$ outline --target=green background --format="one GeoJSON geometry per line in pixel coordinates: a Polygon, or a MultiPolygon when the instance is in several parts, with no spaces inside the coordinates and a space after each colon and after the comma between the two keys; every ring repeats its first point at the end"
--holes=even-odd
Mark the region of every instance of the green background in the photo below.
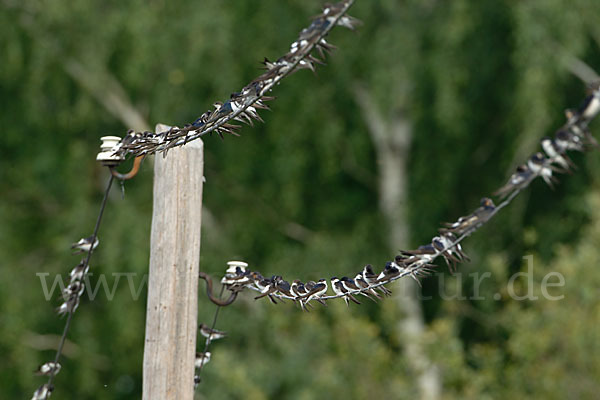
{"type": "MultiPolygon", "coordinates": [[[[569,71],[574,59],[600,69],[600,8],[594,0],[378,1],[358,0],[349,13],[365,22],[357,32],[335,27],[328,39],[339,47],[316,74],[303,70],[287,78],[274,91],[272,111],[260,113],[267,123],[243,128],[241,138],[205,137],[205,175],[201,270],[220,277],[228,260],[241,258],[264,274],[305,280],[356,273],[367,262],[381,268],[397,251],[428,242],[442,221],[451,221],[475,208],[481,198],[503,185],[513,168],[538,148],[538,139],[564,124],[564,108],[577,106],[585,95],[583,83],[569,71]],[[413,140],[407,156],[406,219],[411,241],[388,248],[389,225],[378,206],[378,158],[353,88],[364,86],[385,118],[401,115],[413,126],[413,140]]],[[[58,292],[46,302],[37,273],[65,276],[80,260],[69,253],[69,243],[91,234],[108,174],[95,160],[101,135],[124,135],[129,127],[120,116],[123,106],[109,107],[115,96],[125,100],[152,126],[158,122],[183,125],[257,76],[262,58],[278,59],[321,7],[322,1],[63,1],[0,1],[0,346],[0,398],[27,398],[44,381],[31,371],[52,358],[64,323],[52,310],[59,305],[58,292]]],[[[600,155],[592,152],[572,156],[580,167],[573,176],[563,176],[554,192],[538,180],[487,226],[464,242],[471,259],[454,278],[442,266],[423,286],[426,330],[421,340],[442,378],[444,399],[549,398],[595,398],[600,388],[600,251],[600,155]],[[523,256],[532,254],[536,301],[516,301],[507,294],[509,276],[527,267],[523,256]],[[541,280],[552,270],[565,276],[565,286],[549,290],[565,298],[555,302],[540,296],[541,280]],[[491,272],[478,289],[484,300],[443,299],[458,292],[468,298],[474,294],[472,273],[491,272]]],[[[397,324],[403,317],[395,299],[347,308],[341,300],[306,314],[290,303],[273,305],[247,294],[222,312],[217,326],[230,336],[211,345],[212,361],[206,366],[197,397],[210,399],[415,398],[419,395],[415,375],[406,359],[397,324]]],[[[61,399],[140,399],[146,291],[135,301],[123,276],[110,301],[101,289],[94,302],[85,295],[73,320],[54,396],[61,399]]],[[[101,244],[91,261],[92,288],[103,273],[111,287],[116,273],[135,273],[136,288],[147,271],[152,204],[152,162],[147,160],[137,178],[126,183],[124,199],[117,184],[112,191],[100,233],[101,244]]],[[[199,320],[209,322],[215,308],[201,295],[199,320]]]]}

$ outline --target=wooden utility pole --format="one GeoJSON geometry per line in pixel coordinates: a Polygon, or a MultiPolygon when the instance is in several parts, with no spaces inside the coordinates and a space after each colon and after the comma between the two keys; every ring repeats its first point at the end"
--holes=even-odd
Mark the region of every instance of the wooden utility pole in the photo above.
{"type": "MultiPolygon", "coordinates": [[[[194,393],[194,364],[196,345],[198,302],[198,274],[199,270],[203,169],[203,144],[201,140],[196,140],[184,146],[171,149],[166,157],[155,156],[151,245],[143,368],[143,400],[192,400],[194,393]]],[[[170,127],[159,124],[156,128],[156,132],[165,131],[170,127]]]]}

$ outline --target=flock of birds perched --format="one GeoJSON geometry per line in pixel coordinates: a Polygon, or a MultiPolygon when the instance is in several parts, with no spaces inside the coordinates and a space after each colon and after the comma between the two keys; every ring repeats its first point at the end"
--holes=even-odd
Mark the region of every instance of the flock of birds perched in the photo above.
{"type": "MultiPolygon", "coordinates": [[[[265,72],[256,78],[238,92],[232,93],[229,99],[223,102],[217,102],[213,104],[214,109],[205,112],[192,123],[186,125],[182,128],[174,127],[163,133],[146,132],[138,133],[132,130],[113,148],[113,153],[123,156],[130,154],[137,156],[143,156],[185,144],[208,133],[216,132],[222,139],[224,133],[236,135],[236,130],[242,126],[228,123],[233,120],[253,126],[253,121],[264,122],[258,113],[258,109],[269,109],[265,102],[275,98],[266,95],[281,79],[300,69],[315,70],[315,64],[322,64],[326,54],[336,48],[326,41],[325,37],[334,26],[341,26],[354,30],[361,22],[345,14],[355,0],[343,0],[334,4],[327,3],[320,14],[314,17],[311,24],[300,32],[298,39],[291,44],[289,52],[275,61],[271,61],[266,58],[262,62],[265,72]],[[310,54],[316,48],[320,57],[310,54]]],[[[71,270],[69,284],[62,292],[63,303],[56,309],[59,315],[73,314],[77,309],[85,287],[83,279],[89,269],[88,260],[84,260],[71,270]]],[[[41,365],[35,373],[50,377],[48,383],[42,385],[34,392],[32,400],[46,400],[53,392],[52,378],[60,371],[61,367],[57,360],[41,365]]],[[[98,239],[92,235],[73,244],[74,254],[89,253],[98,246],[98,239]]],[[[200,366],[210,361],[210,352],[196,354],[196,366],[200,366]]],[[[212,333],[217,338],[219,330],[212,333]]]]}
{"type": "MultiPolygon", "coordinates": [[[[372,265],[368,264],[353,277],[333,277],[329,280],[321,279],[304,283],[297,279],[290,283],[278,275],[267,278],[263,277],[260,272],[248,270],[248,263],[237,261],[230,261],[221,283],[234,292],[246,288],[261,292],[255,299],[267,297],[274,303],[279,299],[289,299],[297,302],[303,310],[307,310],[313,300],[325,305],[325,300],[342,297],[348,305],[350,301],[358,304],[357,295],[361,295],[376,301],[383,295],[390,295],[390,290],[382,286],[404,276],[410,276],[419,282],[419,277],[430,274],[435,266],[432,261],[441,256],[453,273],[457,263],[469,260],[460,245],[461,240],[472,233],[494,216],[499,209],[490,198],[482,198],[479,207],[470,214],[459,218],[456,222],[445,224],[431,242],[414,250],[401,251],[393,261],[388,261],[380,272],[375,272],[372,265]],[[329,286],[334,295],[327,295],[329,286]]],[[[575,165],[568,155],[568,151],[584,151],[589,148],[596,148],[600,146],[588,128],[588,123],[600,113],[600,82],[594,82],[587,87],[589,92],[582,105],[576,110],[566,110],[567,122],[556,132],[554,138],[545,137],[541,140],[542,152],[537,152],[530,157],[526,163],[518,166],[505,185],[492,194],[501,200],[510,198],[502,204],[507,204],[518,192],[530,184],[537,177],[541,177],[551,188],[557,180],[553,173],[571,172],[575,165]]]]}
{"type": "MultiPolygon", "coordinates": [[[[457,263],[469,260],[459,243],[492,217],[520,191],[526,187],[537,177],[541,177],[551,188],[557,180],[553,173],[571,172],[575,167],[566,151],[584,151],[591,147],[599,147],[588,128],[588,123],[600,113],[600,82],[589,85],[590,92],[578,110],[566,110],[567,122],[556,133],[554,138],[546,137],[541,140],[542,151],[531,156],[525,164],[518,166],[506,184],[493,194],[501,200],[508,198],[498,208],[490,198],[483,198],[478,208],[470,214],[459,218],[456,222],[445,224],[431,242],[414,250],[402,251],[378,273],[368,264],[353,277],[331,278],[305,282],[294,280],[291,284],[280,276],[264,277],[258,272],[249,270],[246,262],[230,261],[222,282],[228,289],[235,291],[247,288],[260,292],[256,299],[267,297],[275,304],[277,300],[289,299],[299,303],[302,309],[308,310],[313,300],[326,305],[326,300],[339,298],[359,304],[358,295],[376,300],[391,293],[384,285],[405,276],[410,276],[418,282],[420,277],[430,274],[435,266],[432,262],[441,255],[452,272],[457,263]],[[334,294],[327,295],[330,286],[334,294]]],[[[313,70],[324,61],[310,54],[315,47],[322,58],[335,47],[324,39],[333,26],[338,25],[354,30],[359,24],[358,19],[345,15],[354,0],[344,0],[335,4],[326,4],[322,12],[314,18],[310,26],[301,31],[298,39],[293,42],[288,53],[275,61],[264,59],[263,64],[266,71],[238,92],[232,93],[227,101],[214,103],[214,109],[204,113],[192,123],[180,128],[174,127],[163,133],[130,131],[113,150],[115,154],[142,156],[182,145],[205,134],[215,132],[223,138],[223,133],[235,134],[241,126],[228,123],[233,120],[252,125],[255,120],[263,122],[257,109],[268,109],[265,102],[274,98],[266,95],[282,78],[302,68],[313,70]]],[[[60,315],[75,313],[85,287],[83,280],[89,268],[85,259],[71,270],[69,284],[62,293],[64,302],[56,309],[60,315]]],[[[33,394],[32,400],[45,400],[51,395],[53,388],[51,380],[62,368],[56,360],[42,364],[35,373],[51,377],[49,383],[41,385],[33,394]]],[[[74,254],[89,253],[98,246],[98,239],[93,236],[73,243],[74,254]]],[[[224,337],[225,333],[201,325],[200,332],[208,341],[224,337]]],[[[196,367],[200,368],[210,361],[211,353],[206,351],[196,354],[196,367]]]]}
{"type": "Polygon", "coordinates": [[[127,152],[138,156],[150,154],[159,151],[165,151],[173,147],[183,145],[205,134],[215,132],[222,138],[224,133],[238,135],[236,131],[242,127],[228,122],[232,120],[251,125],[256,121],[264,122],[258,113],[258,109],[269,109],[265,102],[275,98],[264,94],[271,91],[274,85],[286,76],[301,69],[315,70],[315,64],[324,64],[325,55],[336,47],[325,40],[325,36],[335,26],[342,26],[353,30],[360,24],[359,20],[345,14],[354,0],[345,0],[335,4],[326,4],[321,13],[313,18],[311,25],[301,31],[297,40],[291,44],[289,52],[275,61],[270,61],[266,57],[262,63],[266,71],[239,91],[231,94],[228,100],[213,103],[214,109],[206,111],[192,123],[181,128],[173,127],[161,134],[148,131],[138,133],[132,130],[115,147],[113,151],[124,156],[127,152]],[[310,54],[315,47],[320,57],[310,54]]]}

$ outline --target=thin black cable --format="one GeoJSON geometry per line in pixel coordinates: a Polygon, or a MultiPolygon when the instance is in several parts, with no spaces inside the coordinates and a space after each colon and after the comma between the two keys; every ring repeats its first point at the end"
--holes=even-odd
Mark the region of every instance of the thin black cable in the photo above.
{"type": "MultiPolygon", "coordinates": [[[[90,243],[93,244],[96,240],[99,228],[112,184],[114,180],[114,177],[111,173],[104,195],[96,222],[93,234],[90,243]]],[[[74,312],[72,309],[69,313],[57,351],[54,361],[55,365],[57,364],[60,358],[62,351],[74,312]]],[[[84,263],[84,270],[86,270],[89,264],[90,259],[94,249],[94,245],[91,245],[84,263]]],[[[55,374],[50,374],[47,385],[51,388],[55,375],[55,374]]],[[[44,398],[45,400],[50,393],[49,391],[44,398]]]]}
{"type": "MultiPolygon", "coordinates": [[[[212,332],[215,328],[221,306],[217,305],[211,326],[209,334],[205,342],[205,346],[202,354],[206,354],[207,351],[211,342],[212,332]]],[[[197,378],[199,380],[201,372],[203,367],[206,362],[203,361],[198,370],[197,378]]],[[[223,284],[219,295],[219,299],[221,299],[225,287],[223,284]]],[[[204,356],[203,359],[204,361],[204,356]]]]}

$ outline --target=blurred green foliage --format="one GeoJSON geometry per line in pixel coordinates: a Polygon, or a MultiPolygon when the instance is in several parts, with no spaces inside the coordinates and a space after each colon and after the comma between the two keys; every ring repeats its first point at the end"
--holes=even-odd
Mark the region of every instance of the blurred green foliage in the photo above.
{"type": "MultiPolygon", "coordinates": [[[[336,27],[329,39],[340,48],[315,75],[304,70],[284,80],[261,125],[243,128],[241,138],[205,137],[205,207],[201,268],[218,277],[229,259],[244,259],[263,273],[305,280],[353,273],[367,262],[380,266],[398,250],[386,248],[387,227],[377,207],[377,158],[351,88],[360,83],[369,89],[384,113],[404,112],[415,129],[409,161],[409,224],[412,243],[398,243],[397,248],[412,248],[433,236],[440,221],[450,221],[474,208],[480,198],[503,184],[511,169],[536,149],[538,139],[563,123],[562,109],[575,106],[583,97],[583,85],[566,68],[568,55],[600,68],[600,8],[593,0],[481,1],[358,1],[350,12],[365,23],[356,34],[336,27]],[[300,224],[302,236],[289,233],[300,224]]],[[[53,314],[59,297],[45,301],[37,272],[64,275],[80,260],[69,255],[68,244],[91,233],[108,172],[94,162],[101,135],[123,135],[127,127],[99,101],[97,91],[107,77],[117,82],[133,106],[151,123],[185,124],[259,74],[258,60],[280,57],[323,3],[313,0],[243,2],[203,1],[78,1],[3,0],[0,4],[0,90],[2,135],[0,141],[0,339],[2,399],[26,398],[43,380],[30,373],[37,365],[52,358],[65,321],[53,314]],[[75,61],[87,71],[88,86],[68,72],[75,61]]],[[[574,157],[580,168],[553,191],[538,181],[465,245],[473,261],[461,267],[462,274],[450,278],[445,270],[423,283],[428,330],[422,339],[442,374],[445,398],[594,398],[600,389],[599,307],[600,157],[594,153],[574,157]],[[563,300],[515,301],[506,292],[510,275],[527,267],[521,256],[533,253],[535,289],[550,270],[562,273],[566,284],[555,290],[563,300]],[[489,271],[492,276],[478,287],[483,300],[443,299],[439,293],[473,295],[475,288],[468,273],[489,271]]],[[[394,300],[347,309],[341,301],[307,314],[288,304],[275,306],[247,295],[221,313],[218,327],[229,332],[229,338],[212,344],[213,359],[204,370],[198,397],[214,399],[413,398],[418,395],[415,379],[402,353],[402,339],[394,328],[401,315],[394,300]]],[[[85,296],[73,322],[55,395],[62,399],[128,399],[140,397],[146,291],[136,302],[123,276],[111,302],[101,292],[93,302],[85,296]]],[[[139,177],[125,184],[125,197],[113,189],[100,233],[101,245],[92,260],[92,287],[103,273],[112,286],[114,273],[137,273],[133,281],[137,288],[147,270],[153,170],[147,161],[139,177]]],[[[214,308],[201,296],[199,321],[210,321],[214,308]]]]}

